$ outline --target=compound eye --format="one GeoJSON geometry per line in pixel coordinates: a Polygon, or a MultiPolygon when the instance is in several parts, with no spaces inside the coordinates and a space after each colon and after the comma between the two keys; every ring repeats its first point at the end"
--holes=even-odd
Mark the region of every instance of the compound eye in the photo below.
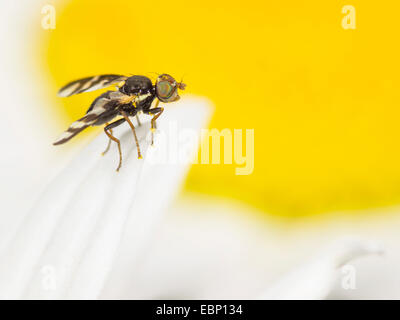
{"type": "Polygon", "coordinates": [[[162,99],[167,99],[171,97],[173,95],[175,88],[169,81],[161,81],[157,83],[157,92],[158,96],[162,99]]]}
{"type": "Polygon", "coordinates": [[[178,90],[178,85],[175,79],[169,75],[167,74],[163,74],[158,77],[156,84],[156,94],[160,101],[165,102],[173,102],[178,100],[179,99],[178,90]]]}

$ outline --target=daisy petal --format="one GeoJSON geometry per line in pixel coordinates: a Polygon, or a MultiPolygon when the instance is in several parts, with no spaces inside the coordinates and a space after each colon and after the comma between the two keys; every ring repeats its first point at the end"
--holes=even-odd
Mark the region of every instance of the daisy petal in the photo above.
{"type": "MultiPolygon", "coordinates": [[[[73,160],[47,188],[24,220],[10,243],[0,255],[0,297],[8,299],[29,298],[39,299],[52,298],[94,299],[98,297],[111,271],[119,252],[121,241],[133,236],[136,242],[130,253],[134,258],[136,252],[149,236],[150,227],[161,214],[173,194],[178,190],[189,163],[172,165],[165,164],[156,166],[146,158],[150,144],[148,133],[150,128],[149,123],[144,123],[137,131],[144,160],[137,159],[137,153],[132,133],[128,126],[121,126],[115,130],[115,135],[120,137],[123,155],[123,164],[119,173],[115,172],[118,162],[118,154],[115,144],[103,158],[100,154],[108,143],[106,137],[102,134],[76,156],[73,160]],[[155,202],[151,196],[156,190],[160,195],[155,202]]],[[[177,127],[197,131],[206,124],[210,113],[206,99],[186,98],[168,108],[158,122],[160,132],[166,132],[168,137],[168,123],[176,123],[177,127]]],[[[155,150],[160,147],[155,139],[155,150]]],[[[194,144],[193,151],[198,147],[194,144]]]]}
{"type": "Polygon", "coordinates": [[[383,252],[382,247],[374,242],[364,241],[357,239],[347,239],[335,242],[322,253],[312,260],[288,274],[278,281],[265,292],[259,299],[288,299],[292,300],[303,299],[322,299],[326,298],[334,286],[338,268],[339,268],[358,257],[369,254],[379,254],[383,252]]]}

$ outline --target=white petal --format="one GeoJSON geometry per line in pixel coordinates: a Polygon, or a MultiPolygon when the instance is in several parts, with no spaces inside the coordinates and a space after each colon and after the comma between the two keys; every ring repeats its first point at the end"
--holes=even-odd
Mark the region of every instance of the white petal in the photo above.
{"type": "MultiPolygon", "coordinates": [[[[100,155],[107,143],[105,136],[101,135],[79,154],[47,188],[21,225],[17,233],[0,256],[0,298],[64,298],[87,299],[97,298],[113,266],[126,224],[132,225],[126,229],[135,234],[137,251],[148,235],[149,227],[159,215],[179,186],[188,165],[179,164],[172,166],[154,166],[147,161],[138,160],[132,133],[126,124],[115,130],[117,136],[121,137],[123,157],[123,165],[119,173],[114,172],[119,162],[115,144],[104,158],[100,155]],[[167,192],[155,200],[154,192],[167,192]],[[140,232],[145,227],[146,232],[140,232]]],[[[187,98],[168,108],[158,122],[160,132],[165,131],[169,123],[175,121],[179,126],[199,130],[207,122],[210,110],[207,101],[201,99],[187,98]]],[[[137,133],[140,140],[140,147],[145,159],[150,142],[144,138],[149,131],[149,123],[138,128],[137,133]]],[[[132,256],[136,255],[131,251],[132,256]]]]}
{"type": "Polygon", "coordinates": [[[336,278],[338,268],[358,257],[364,255],[382,253],[383,249],[375,242],[363,241],[356,239],[346,239],[335,243],[314,259],[295,269],[290,273],[285,276],[268,289],[259,299],[314,299],[323,299],[327,297],[333,286],[336,278]]]}

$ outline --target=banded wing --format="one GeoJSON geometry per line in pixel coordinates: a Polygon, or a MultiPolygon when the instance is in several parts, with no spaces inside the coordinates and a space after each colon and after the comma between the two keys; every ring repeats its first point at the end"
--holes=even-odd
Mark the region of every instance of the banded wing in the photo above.
{"type": "Polygon", "coordinates": [[[72,123],[68,129],[62,133],[58,139],[52,144],[55,145],[59,145],[64,143],[68,141],[76,135],[91,125],[96,121],[97,117],[96,115],[92,113],[88,113],[83,117],[76,121],[72,123]]]}
{"type": "Polygon", "coordinates": [[[120,75],[107,74],[109,75],[101,75],[80,79],[69,83],[60,89],[57,96],[64,97],[68,97],[72,95],[79,94],[84,92],[88,92],[104,88],[113,84],[123,81],[125,81],[128,77],[120,75]]]}
{"type": "Polygon", "coordinates": [[[135,98],[135,96],[128,96],[118,91],[109,91],[104,93],[94,100],[92,104],[88,110],[85,116],[74,122],[70,126],[67,130],[63,132],[59,138],[52,145],[59,145],[65,143],[82,131],[88,127],[92,125],[100,125],[112,120],[112,119],[118,115],[120,106],[130,104],[135,98]]]}

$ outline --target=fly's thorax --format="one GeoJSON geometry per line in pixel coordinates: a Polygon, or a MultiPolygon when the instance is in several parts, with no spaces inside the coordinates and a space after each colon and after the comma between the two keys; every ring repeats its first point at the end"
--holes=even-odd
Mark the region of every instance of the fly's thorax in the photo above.
{"type": "Polygon", "coordinates": [[[120,89],[121,92],[128,95],[138,95],[145,94],[149,92],[152,92],[153,88],[153,85],[150,79],[144,76],[135,75],[135,76],[130,77],[126,80],[124,84],[120,89]]]}
{"type": "Polygon", "coordinates": [[[153,91],[151,92],[143,93],[135,97],[135,100],[133,101],[133,105],[139,110],[149,109],[150,108],[152,103],[156,96],[155,95],[153,91]]]}

